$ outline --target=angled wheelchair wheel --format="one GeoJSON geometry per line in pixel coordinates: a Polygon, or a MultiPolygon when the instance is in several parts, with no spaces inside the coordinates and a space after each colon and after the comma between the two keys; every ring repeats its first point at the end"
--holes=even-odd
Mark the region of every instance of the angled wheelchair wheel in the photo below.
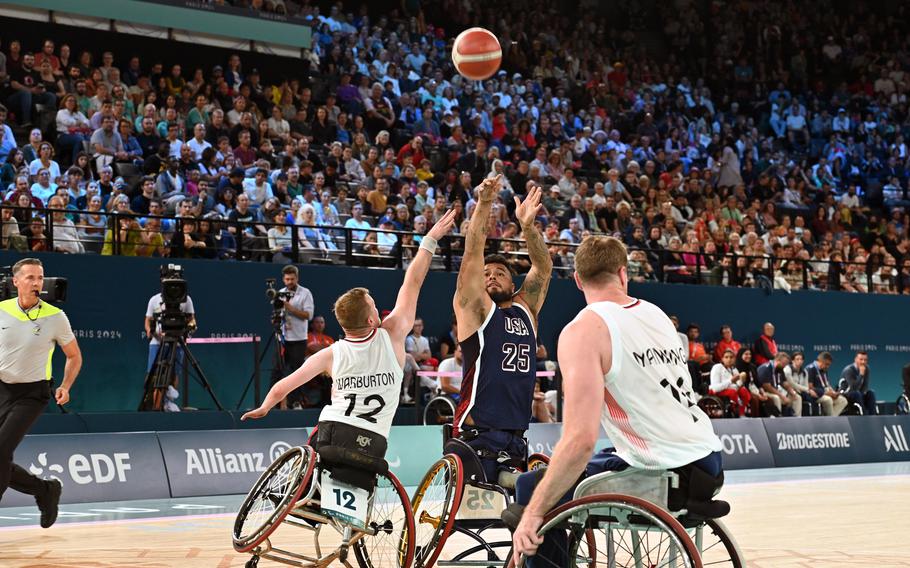
{"type": "Polygon", "coordinates": [[[434,425],[451,424],[453,420],[456,408],[454,402],[449,397],[443,396],[436,396],[427,402],[424,412],[424,425],[434,425]]]}
{"type": "Polygon", "coordinates": [[[545,468],[548,466],[550,459],[546,454],[538,453],[533,453],[528,457],[527,467],[527,471],[533,471],[539,469],[545,468]]]}
{"type": "Polygon", "coordinates": [[[316,461],[315,453],[310,446],[291,448],[275,460],[257,480],[239,509],[233,528],[233,547],[239,552],[248,552],[263,542],[285,518],[303,493],[310,485],[316,461]]]}
{"type": "Polygon", "coordinates": [[[434,463],[421,481],[411,501],[411,508],[415,525],[415,547],[414,564],[415,568],[431,568],[440,554],[445,541],[451,533],[457,512],[460,507],[464,481],[461,460],[457,456],[449,454],[434,463]]]}
{"type": "Polygon", "coordinates": [[[710,519],[696,529],[690,532],[697,548],[700,552],[702,563],[705,567],[746,568],[745,559],[735,540],[724,524],[719,519],[710,519]]]}
{"type": "Polygon", "coordinates": [[[896,414],[901,415],[905,415],[910,414],[910,397],[906,394],[901,394],[896,403],[896,414]]]}
{"type": "Polygon", "coordinates": [[[400,482],[395,475],[389,472],[377,477],[377,486],[374,491],[367,528],[369,533],[354,544],[354,553],[360,568],[410,568],[414,558],[415,545],[414,536],[414,521],[408,496],[400,482]]]}
{"type": "MultiPolygon", "coordinates": [[[[533,559],[533,568],[638,568],[642,567],[703,568],[699,553],[684,527],[669,513],[656,505],[635,497],[616,494],[597,494],[574,500],[551,511],[545,518],[539,534],[548,540],[533,559]]],[[[527,566],[521,558],[518,566],[527,566]]]]}

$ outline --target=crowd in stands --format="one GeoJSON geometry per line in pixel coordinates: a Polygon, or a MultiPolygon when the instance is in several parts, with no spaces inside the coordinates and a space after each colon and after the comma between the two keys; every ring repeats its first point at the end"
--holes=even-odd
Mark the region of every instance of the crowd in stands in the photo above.
{"type": "Polygon", "coordinates": [[[730,325],[723,325],[720,330],[720,338],[709,351],[701,340],[699,326],[693,322],[688,325],[685,334],[680,333],[682,347],[687,350],[690,370],[697,397],[713,398],[722,402],[721,415],[725,417],[768,417],[813,415],[836,416],[843,414],[875,415],[879,413],[875,393],[871,386],[871,376],[868,353],[864,351],[857,352],[852,363],[843,368],[838,375],[829,371],[834,357],[827,351],[818,352],[814,360],[801,351],[786,352],[779,349],[775,338],[775,325],[765,322],[761,333],[752,345],[739,343],[730,325]]]}
{"type": "Polygon", "coordinates": [[[910,294],[910,204],[908,170],[910,40],[903,30],[907,8],[898,4],[892,12],[829,0],[802,2],[674,2],[672,10],[648,9],[634,2],[608,9],[590,0],[561,4],[509,0],[488,7],[474,0],[405,3],[394,13],[345,12],[343,4],[293,6],[314,22],[314,46],[304,57],[315,77],[263,76],[234,53],[207,69],[143,60],[126,51],[94,53],[91,48],[20,38],[2,46],[0,130],[0,187],[5,201],[2,248],[43,250],[51,230],[54,249],[72,253],[87,251],[133,255],[219,258],[237,255],[286,262],[329,257],[354,238],[357,250],[378,258],[409,249],[449,206],[459,211],[456,238],[472,220],[473,188],[487,177],[503,174],[504,189],[487,223],[492,247],[509,256],[518,272],[528,268],[512,199],[538,184],[546,190],[538,225],[548,241],[558,275],[572,272],[574,246],[593,232],[617,235],[630,246],[630,277],[635,280],[910,294]],[[504,49],[502,70],[485,82],[469,82],[454,72],[449,56],[452,37],[469,25],[482,25],[496,32],[504,49]],[[44,206],[89,212],[60,212],[42,220],[44,206]],[[657,36],[661,44],[645,50],[642,39],[657,36]],[[17,142],[9,123],[22,132],[17,142]]]}

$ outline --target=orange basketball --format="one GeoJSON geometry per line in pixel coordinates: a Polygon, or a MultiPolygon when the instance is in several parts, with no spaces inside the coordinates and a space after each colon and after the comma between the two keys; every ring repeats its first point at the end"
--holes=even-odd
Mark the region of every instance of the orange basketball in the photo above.
{"type": "Polygon", "coordinates": [[[483,28],[475,27],[466,30],[459,34],[455,40],[452,50],[452,60],[458,72],[465,77],[472,80],[481,80],[486,79],[494,75],[500,67],[502,56],[500,43],[493,33],[483,28]]]}

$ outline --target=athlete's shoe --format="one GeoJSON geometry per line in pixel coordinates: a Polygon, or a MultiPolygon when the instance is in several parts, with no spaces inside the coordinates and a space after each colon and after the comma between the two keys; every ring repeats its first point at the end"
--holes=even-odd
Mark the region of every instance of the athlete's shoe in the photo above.
{"type": "Polygon", "coordinates": [[[40,524],[41,528],[49,528],[54,524],[58,516],[58,507],[62,491],[62,483],[55,479],[48,482],[48,487],[45,493],[35,498],[39,509],[41,513],[40,524]]]}

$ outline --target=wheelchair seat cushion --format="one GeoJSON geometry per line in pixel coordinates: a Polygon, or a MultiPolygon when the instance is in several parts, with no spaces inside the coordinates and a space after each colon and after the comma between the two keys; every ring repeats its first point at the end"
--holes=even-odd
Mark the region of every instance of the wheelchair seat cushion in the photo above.
{"type": "Polygon", "coordinates": [[[675,488],[670,487],[668,495],[668,508],[672,511],[686,509],[689,517],[700,519],[712,519],[726,516],[730,511],[730,506],[727,502],[712,499],[723,485],[725,473],[721,472],[717,477],[713,476],[696,466],[691,464],[673,470],[679,477],[679,486],[675,488]]]}
{"type": "Polygon", "coordinates": [[[445,442],[443,452],[445,454],[453,454],[458,456],[461,460],[464,471],[464,477],[465,481],[487,482],[486,475],[476,450],[466,442],[458,438],[450,438],[445,442]]]}
{"type": "Polygon", "coordinates": [[[385,475],[389,469],[388,463],[385,459],[368,455],[342,446],[330,445],[321,447],[317,450],[320,457],[320,463],[323,468],[329,471],[333,479],[371,491],[375,486],[377,475],[385,475]]]}

